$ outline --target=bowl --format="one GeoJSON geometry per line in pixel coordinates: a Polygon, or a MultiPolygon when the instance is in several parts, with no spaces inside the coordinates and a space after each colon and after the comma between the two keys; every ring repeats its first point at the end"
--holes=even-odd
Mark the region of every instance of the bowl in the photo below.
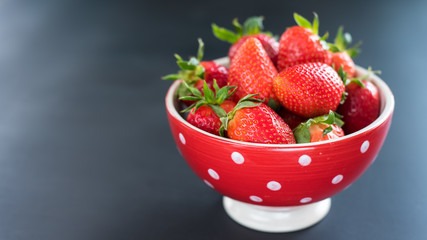
{"type": "MultiPolygon", "coordinates": [[[[171,131],[179,151],[190,167],[204,183],[224,196],[223,205],[228,215],[237,222],[252,229],[268,232],[284,232],[300,230],[316,223],[327,215],[331,204],[330,197],[345,189],[361,176],[368,167],[373,163],[381,148],[387,135],[391,123],[394,107],[394,96],[386,83],[374,74],[370,80],[378,87],[381,101],[381,109],[379,117],[368,126],[356,132],[337,139],[322,142],[302,144],[262,144],[237,141],[213,135],[197,128],[187,122],[180,113],[176,90],[180,82],[173,83],[168,91],[165,99],[167,114],[171,131]]],[[[228,58],[215,60],[222,65],[228,65],[228,58]]],[[[367,70],[357,66],[358,75],[365,74],[367,70]]]]}

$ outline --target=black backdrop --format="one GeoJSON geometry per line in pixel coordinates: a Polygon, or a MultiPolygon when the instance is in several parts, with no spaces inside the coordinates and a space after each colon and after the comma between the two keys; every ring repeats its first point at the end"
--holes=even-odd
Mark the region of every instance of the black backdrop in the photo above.
{"type": "Polygon", "coordinates": [[[203,1],[92,1],[54,0],[50,1],[2,0],[0,7],[0,239],[290,239],[425,239],[427,218],[427,153],[424,134],[427,99],[425,94],[427,58],[426,1],[263,1],[259,2],[203,1]],[[253,231],[237,225],[223,211],[220,196],[197,178],[177,152],[168,127],[164,104],[164,96],[170,83],[160,80],[160,76],[178,71],[172,53],[188,56],[196,53],[198,36],[206,43],[205,60],[225,56],[228,45],[215,39],[209,30],[212,22],[228,27],[235,16],[241,19],[255,15],[265,15],[265,27],[279,36],[285,28],[293,24],[292,15],[294,11],[311,18],[313,10],[319,14],[322,33],[328,29],[333,37],[339,24],[352,33],[355,40],[363,40],[362,53],[356,60],[357,64],[383,70],[382,76],[395,94],[396,108],[392,126],[385,144],[376,161],[359,180],[346,190],[333,197],[331,212],[322,222],[304,231],[284,234],[267,234],[253,231]]]}

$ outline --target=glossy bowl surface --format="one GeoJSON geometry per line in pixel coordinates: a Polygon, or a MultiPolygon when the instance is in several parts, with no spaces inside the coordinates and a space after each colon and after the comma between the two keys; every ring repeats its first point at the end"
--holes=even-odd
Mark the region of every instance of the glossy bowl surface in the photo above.
{"type": "MultiPolygon", "coordinates": [[[[377,76],[372,76],[371,81],[379,88],[381,101],[381,113],[377,120],[365,128],[359,131],[338,139],[318,143],[278,145],[267,144],[247,143],[224,138],[208,133],[191,125],[179,114],[176,90],[180,82],[172,84],[166,96],[166,109],[172,135],[181,154],[195,173],[209,186],[223,195],[239,201],[266,206],[296,206],[316,202],[332,196],[349,186],[373,163],[383,144],[390,126],[394,108],[394,97],[388,86],[377,76]]],[[[357,70],[359,74],[363,74],[367,71],[359,66],[357,70]]],[[[219,59],[223,63],[227,60],[219,59]]]]}

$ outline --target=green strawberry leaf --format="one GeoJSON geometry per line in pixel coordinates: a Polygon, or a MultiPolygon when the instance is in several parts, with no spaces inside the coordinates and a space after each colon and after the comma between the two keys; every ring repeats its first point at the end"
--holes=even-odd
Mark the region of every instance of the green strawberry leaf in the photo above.
{"type": "Polygon", "coordinates": [[[177,93],[178,97],[182,97],[190,95],[191,93],[188,89],[184,81],[183,83],[182,83],[178,86],[177,93]]]}
{"type": "Polygon", "coordinates": [[[195,96],[202,98],[202,94],[201,93],[197,88],[191,87],[185,82],[183,82],[183,83],[189,92],[195,96]]]}
{"type": "Polygon", "coordinates": [[[163,76],[162,79],[165,80],[176,80],[180,79],[181,75],[177,74],[168,74],[170,75],[163,76]]]}
{"type": "Polygon", "coordinates": [[[312,30],[315,35],[318,35],[319,23],[319,19],[317,13],[314,12],[313,15],[314,13],[314,17],[312,25],[312,30]]]}
{"type": "Polygon", "coordinates": [[[203,83],[203,89],[204,97],[206,101],[206,102],[210,103],[214,103],[215,101],[215,94],[208,86],[205,80],[203,83]]]}
{"type": "Polygon", "coordinates": [[[320,36],[320,40],[326,41],[329,37],[329,32],[325,32],[325,33],[321,38],[320,36]]]}
{"type": "Polygon", "coordinates": [[[189,112],[195,107],[196,103],[193,103],[193,104],[186,108],[181,111],[182,113],[189,112]]]}
{"type": "Polygon", "coordinates": [[[328,127],[323,130],[322,137],[323,137],[329,133],[333,131],[333,130],[332,126],[330,126],[328,127]]]}
{"type": "MultiPolygon", "coordinates": [[[[346,85],[348,81],[348,76],[347,71],[346,73],[343,69],[343,66],[341,65],[337,73],[338,73],[339,76],[343,82],[344,85],[346,85]]],[[[334,68],[335,68],[335,66],[331,66],[334,68]]]]}
{"type": "Polygon", "coordinates": [[[204,52],[204,43],[201,38],[198,38],[199,47],[197,53],[197,59],[199,63],[203,58],[204,52]]]}
{"type": "Polygon", "coordinates": [[[295,12],[293,16],[296,23],[300,26],[305,28],[312,29],[312,24],[305,18],[295,12]]]}
{"type": "Polygon", "coordinates": [[[227,116],[223,117],[220,118],[221,124],[220,129],[219,127],[219,132],[220,136],[225,137],[226,137],[226,134],[225,133],[227,129],[229,118],[227,113],[227,116]]]}
{"type": "Polygon", "coordinates": [[[244,32],[243,34],[243,26],[239,23],[237,18],[235,18],[234,20],[233,18],[232,24],[234,27],[236,32],[239,37],[243,36],[244,32]]]}
{"type": "Polygon", "coordinates": [[[350,57],[353,58],[355,57],[359,54],[361,50],[359,48],[362,43],[360,40],[359,42],[352,47],[346,50],[350,57]]]}
{"type": "Polygon", "coordinates": [[[322,135],[324,136],[332,131],[333,129],[330,125],[334,124],[340,127],[345,123],[341,120],[342,116],[332,111],[329,111],[329,114],[320,116],[313,118],[309,119],[305,122],[304,122],[299,125],[293,130],[295,138],[298,144],[299,143],[309,143],[311,140],[311,135],[309,130],[311,125],[314,124],[326,124],[329,126],[328,127],[324,129],[322,135]]]}
{"type": "Polygon", "coordinates": [[[227,114],[225,110],[219,106],[214,104],[208,104],[208,106],[212,108],[215,113],[218,117],[222,118],[227,116],[227,114]]]}
{"type": "Polygon", "coordinates": [[[259,95],[258,93],[256,94],[249,94],[245,96],[239,100],[238,104],[242,102],[250,100],[249,101],[259,102],[263,102],[264,101],[258,98],[254,98],[254,97],[259,95]]]}
{"type": "Polygon", "coordinates": [[[201,101],[196,102],[194,108],[194,112],[195,112],[201,107],[207,104],[208,103],[204,100],[199,100],[201,101]]]}
{"type": "Polygon", "coordinates": [[[350,48],[347,47],[352,43],[352,38],[351,34],[347,32],[345,34],[343,31],[343,26],[340,26],[337,31],[337,33],[333,44],[331,43],[328,45],[332,48],[331,49],[332,52],[342,52],[346,51],[352,59],[360,53],[360,49],[359,48],[361,44],[360,40],[357,44],[350,48]],[[335,46],[333,47],[330,46],[335,46]]]}
{"type": "Polygon", "coordinates": [[[259,102],[246,101],[242,102],[236,105],[235,110],[236,111],[244,108],[248,108],[255,107],[261,104],[260,102],[259,102]]]}
{"type": "Polygon", "coordinates": [[[303,123],[299,124],[294,130],[294,135],[297,143],[309,143],[311,140],[311,135],[309,129],[311,123],[310,119],[303,123]]]}
{"type": "Polygon", "coordinates": [[[348,84],[352,83],[356,83],[358,85],[362,88],[365,88],[365,86],[361,80],[357,78],[355,78],[351,80],[348,82],[348,84]]]}
{"type": "Polygon", "coordinates": [[[215,24],[212,24],[212,31],[215,36],[216,37],[221,40],[224,41],[226,41],[232,44],[233,44],[239,40],[240,36],[227,29],[223,28],[220,27],[215,24]]]}
{"type": "Polygon", "coordinates": [[[184,97],[179,97],[179,100],[192,101],[196,101],[200,100],[200,97],[192,96],[182,96],[184,97]]]}
{"type": "Polygon", "coordinates": [[[259,17],[251,17],[246,20],[243,27],[243,35],[254,35],[262,32],[263,28],[263,17],[261,16],[259,17]]]}
{"type": "Polygon", "coordinates": [[[337,52],[344,51],[349,43],[351,43],[351,36],[350,38],[350,42],[345,41],[345,39],[343,35],[343,26],[340,26],[337,31],[337,33],[335,39],[335,46],[336,46],[338,50],[337,52]]]}
{"type": "Polygon", "coordinates": [[[263,21],[264,17],[260,16],[256,16],[246,19],[242,26],[239,22],[237,18],[233,19],[232,24],[234,28],[234,32],[225,28],[220,27],[215,24],[212,24],[212,31],[215,37],[223,41],[228,42],[232,44],[236,43],[241,37],[249,35],[253,35],[262,33],[268,36],[274,36],[269,32],[263,32],[263,21]]]}

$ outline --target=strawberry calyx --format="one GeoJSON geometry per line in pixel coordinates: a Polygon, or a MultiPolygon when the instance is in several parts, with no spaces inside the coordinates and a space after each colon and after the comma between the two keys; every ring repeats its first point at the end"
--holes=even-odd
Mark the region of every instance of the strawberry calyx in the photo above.
{"type": "MultiPolygon", "coordinates": [[[[344,86],[346,86],[352,83],[354,83],[361,87],[361,88],[365,88],[365,84],[362,81],[369,79],[372,74],[381,74],[381,71],[379,70],[372,70],[372,68],[370,67],[368,67],[367,73],[361,77],[349,79],[346,72],[344,70],[343,72],[343,67],[341,66],[338,72],[337,72],[344,84],[344,86]]],[[[342,95],[341,101],[340,104],[343,104],[345,101],[348,95],[347,91],[344,91],[342,95]]]]}
{"type": "MultiPolygon", "coordinates": [[[[295,22],[299,25],[297,26],[303,27],[312,31],[312,33],[316,35],[317,36],[319,36],[319,18],[317,14],[318,13],[313,12],[314,17],[312,23],[308,20],[295,12],[293,15],[295,22]]],[[[329,36],[329,33],[327,32],[321,37],[320,38],[320,43],[324,49],[328,50],[329,49],[329,45],[326,41],[326,40],[329,36]]]]}
{"type": "Polygon", "coordinates": [[[216,24],[212,24],[212,31],[216,38],[220,39],[220,40],[228,42],[232,44],[236,43],[239,39],[243,37],[243,36],[254,35],[262,33],[269,36],[273,35],[269,32],[263,32],[263,21],[264,17],[260,16],[255,16],[247,19],[241,26],[236,17],[232,22],[234,29],[234,31],[224,28],[220,27],[216,24]]]}
{"type": "Polygon", "coordinates": [[[180,100],[191,101],[196,101],[192,105],[181,111],[184,112],[190,112],[194,107],[194,112],[202,106],[206,105],[212,108],[212,109],[219,118],[224,117],[228,114],[218,105],[220,105],[231,96],[235,93],[236,87],[234,86],[225,86],[220,89],[215,79],[214,80],[213,85],[215,92],[211,89],[207,85],[206,81],[203,81],[203,95],[197,88],[189,86],[186,82],[183,82],[185,86],[188,90],[192,96],[187,96],[179,97],[180,100]]]}
{"type": "Polygon", "coordinates": [[[362,43],[361,41],[360,41],[351,47],[349,49],[349,45],[351,45],[352,41],[352,37],[350,33],[346,32],[344,34],[343,30],[343,26],[340,26],[337,31],[336,37],[335,38],[334,43],[328,43],[330,51],[335,53],[336,52],[347,52],[350,57],[353,58],[357,56],[360,52],[360,48],[359,48],[362,43]]]}
{"type": "MultiPolygon", "coordinates": [[[[202,60],[204,52],[204,45],[203,41],[199,37],[198,41],[199,45],[196,57],[190,57],[190,59],[186,61],[182,57],[177,54],[174,55],[177,61],[177,65],[179,66],[180,70],[177,74],[170,74],[162,77],[163,80],[181,80],[189,86],[194,86],[197,81],[203,80],[205,76],[204,77],[205,69],[200,63],[202,60]]],[[[186,96],[190,94],[187,87],[182,84],[178,87],[177,93],[179,97],[186,96]]]]}
{"type": "Polygon", "coordinates": [[[221,136],[225,137],[225,133],[227,130],[228,123],[232,118],[233,120],[234,116],[238,110],[245,108],[249,108],[258,106],[265,101],[261,99],[254,97],[260,95],[258,94],[249,94],[242,98],[241,98],[233,109],[233,110],[221,117],[220,116],[221,126],[219,130],[220,136],[221,136]]]}
{"type": "Polygon", "coordinates": [[[356,78],[349,79],[346,72],[344,70],[343,72],[343,67],[341,66],[338,72],[338,74],[343,81],[344,85],[346,86],[350,84],[351,83],[355,83],[360,86],[360,87],[365,88],[365,86],[362,81],[366,80],[370,78],[372,74],[381,74],[381,71],[379,70],[372,70],[372,66],[368,67],[367,72],[366,74],[356,78]]]}
{"type": "Polygon", "coordinates": [[[297,143],[308,143],[311,141],[310,126],[314,124],[326,124],[329,126],[323,130],[322,137],[326,135],[331,132],[333,131],[332,125],[334,124],[340,127],[345,123],[341,120],[342,116],[332,111],[329,111],[329,114],[324,115],[309,119],[305,122],[304,122],[299,125],[293,130],[295,138],[297,143]]]}

